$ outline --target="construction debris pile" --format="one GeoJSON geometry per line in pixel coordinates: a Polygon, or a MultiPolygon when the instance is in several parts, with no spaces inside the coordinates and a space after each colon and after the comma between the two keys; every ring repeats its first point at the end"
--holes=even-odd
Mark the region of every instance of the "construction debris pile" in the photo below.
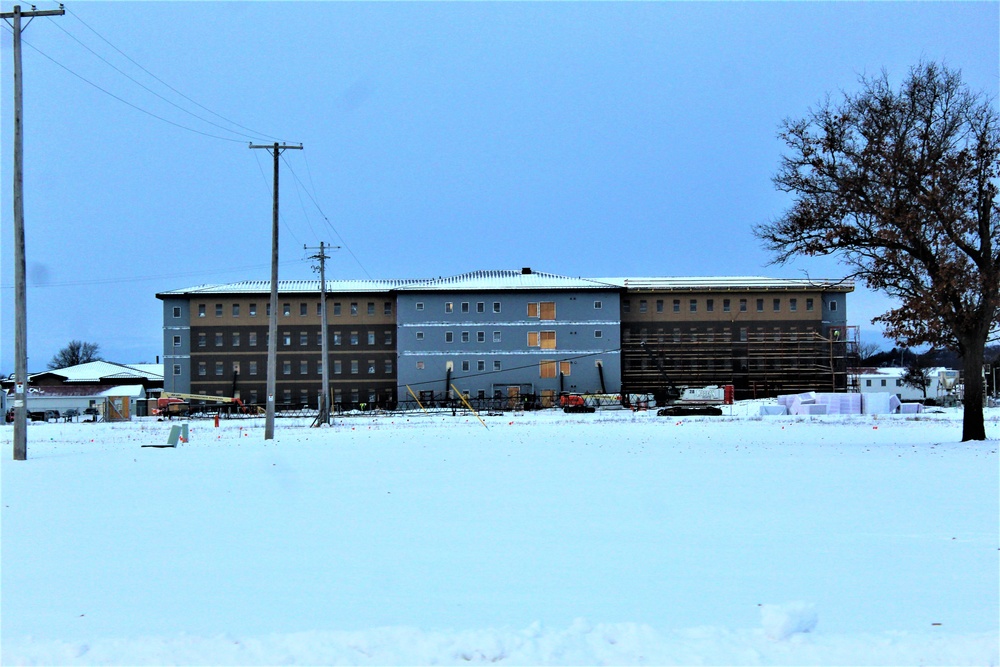
{"type": "Polygon", "coordinates": [[[827,393],[808,392],[799,394],[781,395],[777,397],[778,405],[761,405],[761,415],[830,415],[835,414],[844,415],[853,414],[857,415],[896,414],[915,414],[923,411],[923,405],[916,403],[902,403],[896,394],[888,393],[827,393]]]}

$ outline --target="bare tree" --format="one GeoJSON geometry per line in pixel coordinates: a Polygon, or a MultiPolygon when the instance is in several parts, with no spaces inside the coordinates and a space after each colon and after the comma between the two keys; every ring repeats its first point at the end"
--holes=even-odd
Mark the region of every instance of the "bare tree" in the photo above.
{"type": "Polygon", "coordinates": [[[80,341],[78,340],[71,340],[66,347],[62,349],[52,358],[48,364],[48,369],[58,369],[89,362],[102,360],[99,354],[99,344],[80,341]]]}
{"type": "Polygon", "coordinates": [[[879,344],[875,342],[859,342],[857,345],[857,352],[860,363],[863,363],[882,352],[882,350],[879,344]]]}
{"type": "Polygon", "coordinates": [[[891,87],[887,73],[861,79],[861,91],[834,102],[829,98],[802,120],[785,120],[779,135],[788,148],[774,181],[779,190],[794,194],[794,204],[778,219],[754,229],[781,264],[798,255],[838,255],[868,286],[894,296],[902,305],[876,318],[892,338],[910,346],[923,344],[954,349],[962,358],[966,386],[962,440],[986,440],[980,381],[986,343],[1000,328],[1000,209],[997,198],[1000,169],[1000,123],[995,100],[969,90],[958,72],[933,62],[916,65],[897,91],[891,87]]]}

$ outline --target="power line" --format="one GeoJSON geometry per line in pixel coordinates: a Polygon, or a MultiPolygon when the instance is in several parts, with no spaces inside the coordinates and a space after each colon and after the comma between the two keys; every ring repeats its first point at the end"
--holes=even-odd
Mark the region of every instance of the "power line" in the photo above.
{"type": "MultiPolygon", "coordinates": [[[[373,279],[367,270],[343,238],[339,232],[332,224],[314,197],[303,185],[303,189],[316,207],[324,221],[337,237],[348,252],[369,279],[373,279]]],[[[303,184],[294,170],[283,156],[283,160],[296,181],[301,185],[303,184]]]]}
{"type": "Polygon", "coordinates": [[[68,9],[66,11],[112,48],[133,64],[155,80],[186,100],[205,111],[233,125],[251,133],[251,135],[243,135],[262,137],[277,140],[276,138],[249,128],[227,118],[208,108],[189,97],[158,77],[125,53],[97,31],[72,11],[68,9]]]}
{"type": "Polygon", "coordinates": [[[246,143],[242,140],[236,139],[216,135],[191,128],[159,116],[136,105],[114,94],[98,85],[72,70],[22,38],[22,42],[31,48],[36,52],[56,65],[76,77],[105,94],[130,107],[138,111],[170,125],[190,132],[204,136],[234,143],[246,143]]]}
{"type": "Polygon", "coordinates": [[[66,30],[57,24],[56,27],[96,57],[120,74],[146,91],[181,111],[201,121],[225,131],[251,139],[256,136],[235,131],[200,116],[184,108],[148,87],[131,76],[116,66],[66,30]]]}

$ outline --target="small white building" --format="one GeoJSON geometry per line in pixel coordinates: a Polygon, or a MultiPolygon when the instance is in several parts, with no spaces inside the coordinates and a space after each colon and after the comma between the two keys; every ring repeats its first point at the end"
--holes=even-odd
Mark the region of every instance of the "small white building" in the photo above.
{"type": "Polygon", "coordinates": [[[926,399],[937,399],[953,392],[959,375],[958,371],[939,367],[926,369],[929,382],[925,393],[922,389],[905,384],[903,380],[907,369],[900,367],[858,369],[852,377],[854,390],[860,393],[875,393],[886,392],[895,394],[903,401],[916,401],[926,399]]]}

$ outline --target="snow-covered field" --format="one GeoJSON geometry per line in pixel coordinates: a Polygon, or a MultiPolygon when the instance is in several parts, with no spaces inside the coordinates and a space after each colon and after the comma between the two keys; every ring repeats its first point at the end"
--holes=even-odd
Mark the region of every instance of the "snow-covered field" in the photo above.
{"type": "Polygon", "coordinates": [[[721,418],[669,418],[623,411],[568,416],[555,411],[488,417],[449,414],[343,418],[332,428],[310,429],[305,421],[278,420],[275,440],[264,443],[262,421],[191,421],[190,442],[172,450],[140,447],[165,443],[171,423],[142,420],[124,424],[31,424],[28,462],[11,461],[11,427],[2,428],[2,664],[24,664],[590,664],[863,665],[1000,665],[1000,465],[1000,408],[987,411],[989,442],[961,444],[958,412],[911,417],[755,417],[752,402],[721,418]]]}

